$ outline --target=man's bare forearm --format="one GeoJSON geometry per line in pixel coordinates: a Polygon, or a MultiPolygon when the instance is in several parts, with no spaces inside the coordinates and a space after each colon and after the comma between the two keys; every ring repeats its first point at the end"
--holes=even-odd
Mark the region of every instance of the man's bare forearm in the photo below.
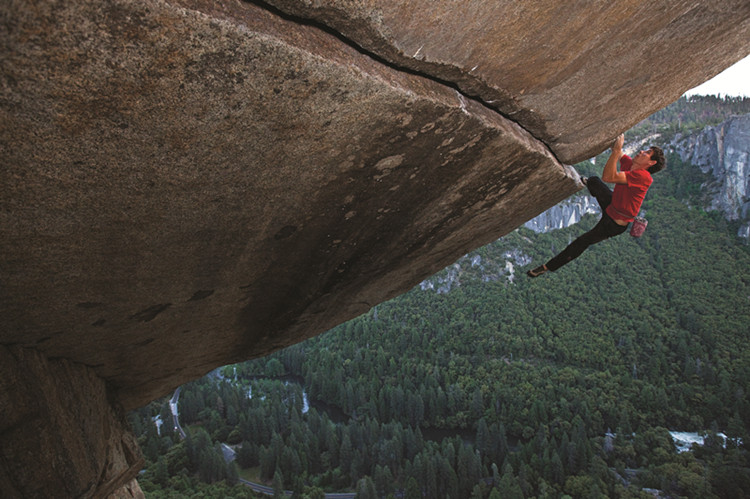
{"type": "Polygon", "coordinates": [[[624,174],[617,171],[617,165],[620,159],[623,155],[624,135],[620,134],[614,142],[611,153],[604,168],[602,175],[602,179],[604,182],[615,183],[622,183],[620,177],[624,178],[624,174]]]}

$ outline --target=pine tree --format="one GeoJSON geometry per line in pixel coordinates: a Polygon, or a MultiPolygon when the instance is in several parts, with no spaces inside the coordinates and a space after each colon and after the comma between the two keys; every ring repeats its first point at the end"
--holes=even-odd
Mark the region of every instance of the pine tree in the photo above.
{"type": "Polygon", "coordinates": [[[279,499],[285,497],[284,492],[284,482],[283,475],[280,469],[278,468],[274,471],[273,480],[273,493],[274,491],[273,498],[279,499]]]}
{"type": "Polygon", "coordinates": [[[517,478],[514,473],[513,467],[508,463],[504,466],[503,475],[497,488],[501,496],[505,499],[523,499],[524,497],[522,490],[517,478]]]}
{"type": "Polygon", "coordinates": [[[405,491],[404,495],[404,499],[423,499],[422,493],[416,479],[414,477],[410,477],[407,482],[405,491]]]}
{"type": "Polygon", "coordinates": [[[394,484],[394,478],[389,468],[384,466],[376,465],[374,475],[374,480],[378,497],[382,497],[394,491],[393,482],[394,484]]]}
{"type": "Polygon", "coordinates": [[[373,480],[368,476],[367,476],[357,481],[356,493],[355,497],[358,499],[379,499],[373,480]]]}
{"type": "Polygon", "coordinates": [[[488,460],[492,454],[491,449],[492,445],[489,428],[485,419],[486,418],[481,418],[478,423],[476,432],[475,445],[485,460],[488,460]]]}

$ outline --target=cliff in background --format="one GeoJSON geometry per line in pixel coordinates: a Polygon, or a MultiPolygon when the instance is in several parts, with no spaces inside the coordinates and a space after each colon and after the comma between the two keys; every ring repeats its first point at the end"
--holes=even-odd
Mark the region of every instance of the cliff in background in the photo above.
{"type": "Polygon", "coordinates": [[[728,220],[739,220],[744,222],[740,228],[738,235],[745,238],[750,238],[750,154],[750,114],[731,118],[716,126],[707,127],[698,133],[685,136],[678,136],[670,144],[682,159],[700,168],[703,173],[709,174],[714,178],[700,187],[707,195],[708,201],[707,209],[721,211],[728,220]]]}
{"type": "Polygon", "coordinates": [[[584,215],[592,213],[600,213],[600,208],[595,198],[589,195],[576,195],[556,205],[524,224],[524,226],[538,233],[568,227],[579,222],[584,215]]]}
{"type": "Polygon", "coordinates": [[[605,150],[613,137],[748,54],[750,7],[746,2],[628,1],[572,7],[563,2],[400,2],[274,1],[275,8],[249,2],[194,0],[110,0],[100,3],[9,0],[1,5],[0,155],[4,168],[0,180],[0,341],[5,381],[22,378],[28,363],[77,374],[58,379],[41,375],[26,379],[23,392],[2,386],[0,489],[9,497],[99,497],[132,480],[140,461],[120,423],[122,409],[135,408],[220,365],[264,355],[317,334],[407,290],[471,250],[499,238],[582,187],[569,165],[605,150]],[[82,448],[96,449],[94,460],[68,459],[82,448]],[[35,466],[16,467],[19,455],[34,456],[35,466]],[[11,417],[22,406],[35,418],[11,417]],[[59,425],[61,419],[78,421],[78,426],[59,425]],[[78,431],[95,423],[101,432],[78,431]]]}

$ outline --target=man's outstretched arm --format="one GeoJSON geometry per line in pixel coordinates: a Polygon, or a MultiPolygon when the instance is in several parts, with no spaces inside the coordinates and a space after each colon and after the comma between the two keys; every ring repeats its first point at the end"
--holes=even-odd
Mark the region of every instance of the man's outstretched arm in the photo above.
{"type": "Polygon", "coordinates": [[[612,151],[602,173],[602,180],[609,183],[626,184],[627,180],[625,173],[617,171],[617,166],[618,162],[623,155],[624,135],[622,134],[616,138],[612,147],[612,151]]]}

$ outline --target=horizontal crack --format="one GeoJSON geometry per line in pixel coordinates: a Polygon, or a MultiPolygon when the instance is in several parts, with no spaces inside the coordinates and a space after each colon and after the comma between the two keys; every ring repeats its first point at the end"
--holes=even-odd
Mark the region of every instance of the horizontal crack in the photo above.
{"type": "MultiPolygon", "coordinates": [[[[516,114],[522,110],[515,111],[510,114],[491,104],[497,101],[513,102],[511,98],[498,95],[496,99],[488,101],[475,94],[467,93],[457,82],[441,78],[431,73],[394,62],[362,46],[330,26],[314,19],[288,13],[269,3],[261,0],[242,0],[246,3],[258,6],[287,21],[306,26],[312,27],[329,34],[363,55],[385,66],[401,72],[430,80],[441,85],[455,90],[460,96],[470,100],[514,123],[545,147],[548,152],[552,155],[559,164],[564,164],[546,142],[531,131],[519,121],[511,117],[511,114],[516,114]]],[[[443,66],[455,71],[464,74],[460,68],[453,66],[443,66]]],[[[492,90],[499,94],[500,90],[492,90]]],[[[482,86],[488,87],[482,82],[482,86]]],[[[422,63],[426,65],[431,63],[422,63]]]]}

